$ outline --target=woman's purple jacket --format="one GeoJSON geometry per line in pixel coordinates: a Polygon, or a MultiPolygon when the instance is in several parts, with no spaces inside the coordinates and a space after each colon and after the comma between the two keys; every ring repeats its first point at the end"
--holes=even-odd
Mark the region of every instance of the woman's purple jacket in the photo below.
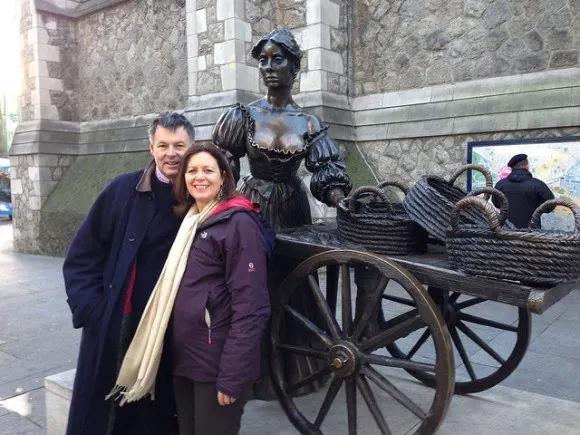
{"type": "MultiPolygon", "coordinates": [[[[211,216],[199,226],[190,252],[187,265],[174,306],[171,329],[171,341],[175,375],[201,382],[215,382],[218,390],[238,399],[246,387],[260,377],[261,345],[262,337],[267,325],[270,312],[270,305],[267,284],[267,259],[269,248],[264,236],[263,219],[254,209],[236,205],[234,200],[234,206],[211,216]],[[206,324],[205,311],[206,307],[211,317],[210,327],[206,324]]],[[[251,203],[244,199],[250,207],[251,203]]]]}

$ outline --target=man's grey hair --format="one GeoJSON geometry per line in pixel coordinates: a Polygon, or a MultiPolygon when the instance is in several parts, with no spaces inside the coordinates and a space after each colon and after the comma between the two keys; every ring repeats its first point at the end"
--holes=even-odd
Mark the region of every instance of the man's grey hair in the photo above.
{"type": "Polygon", "coordinates": [[[190,122],[184,115],[177,112],[165,112],[154,118],[148,129],[148,134],[150,143],[153,143],[153,138],[158,127],[162,127],[174,132],[181,127],[185,129],[192,141],[195,139],[195,134],[193,125],[190,122]]]}

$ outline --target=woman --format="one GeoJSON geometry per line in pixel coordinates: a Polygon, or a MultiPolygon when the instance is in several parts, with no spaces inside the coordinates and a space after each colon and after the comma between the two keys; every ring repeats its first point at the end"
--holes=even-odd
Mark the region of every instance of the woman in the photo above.
{"type": "MultiPolygon", "coordinates": [[[[261,38],[251,51],[252,56],[258,60],[259,70],[267,89],[267,96],[246,106],[236,105],[226,110],[217,122],[212,135],[214,144],[225,150],[239,179],[239,159],[247,154],[251,173],[244,178],[240,191],[259,206],[275,229],[293,227],[312,223],[306,187],[296,175],[302,160],[312,174],[310,189],[315,198],[330,206],[335,206],[351,190],[351,183],[346,171],[341,149],[327,136],[327,128],[316,117],[304,112],[293,100],[291,92],[292,85],[300,69],[301,51],[291,32],[286,29],[277,29],[261,38]]],[[[303,379],[317,369],[316,365],[306,357],[295,356],[286,359],[286,379],[303,379]]],[[[271,295],[275,303],[275,292],[281,280],[296,266],[296,260],[275,258],[269,275],[271,295]]],[[[310,313],[315,305],[307,290],[303,292],[295,292],[290,303],[301,313],[310,313]]],[[[304,344],[310,339],[301,329],[289,325],[290,332],[284,341],[288,343],[304,344]]],[[[256,396],[262,398],[272,398],[274,394],[266,372],[263,382],[256,389],[256,396]]],[[[298,393],[306,393],[310,389],[301,389],[298,393]]],[[[264,363],[264,368],[267,372],[268,364],[264,363]]]]}
{"type": "Polygon", "coordinates": [[[260,375],[260,342],[268,320],[270,310],[266,275],[268,250],[259,210],[247,199],[236,194],[234,177],[222,152],[214,146],[194,145],[183,157],[174,187],[177,214],[185,217],[158,283],[124,361],[114,394],[121,393],[121,402],[137,400],[147,394],[154,396],[154,374],[169,320],[172,324],[168,335],[172,350],[174,387],[180,435],[232,435],[238,433],[244,406],[252,384],[260,375]]]}

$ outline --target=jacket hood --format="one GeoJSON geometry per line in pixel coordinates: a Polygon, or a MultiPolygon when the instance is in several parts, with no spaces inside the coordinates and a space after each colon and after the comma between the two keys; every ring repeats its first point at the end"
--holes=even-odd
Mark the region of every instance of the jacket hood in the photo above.
{"type": "Polygon", "coordinates": [[[532,174],[528,171],[525,169],[515,169],[509,174],[508,179],[513,182],[522,182],[528,180],[532,178],[532,174]]]}
{"type": "Polygon", "coordinates": [[[259,205],[251,202],[246,198],[242,196],[235,196],[224,203],[217,206],[215,210],[212,211],[211,216],[212,216],[235,207],[241,207],[250,210],[258,212],[260,211],[259,205]]]}
{"type": "Polygon", "coordinates": [[[219,205],[204,222],[200,224],[198,230],[209,227],[213,225],[229,219],[233,214],[241,212],[250,214],[251,216],[255,215],[254,219],[259,222],[259,207],[243,197],[235,197],[222,204],[219,205]]]}

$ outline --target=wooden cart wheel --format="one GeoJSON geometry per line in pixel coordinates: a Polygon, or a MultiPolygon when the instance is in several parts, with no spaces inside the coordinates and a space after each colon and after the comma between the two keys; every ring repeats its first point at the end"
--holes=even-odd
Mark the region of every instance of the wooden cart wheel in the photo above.
{"type": "Polygon", "coordinates": [[[392,434],[393,423],[386,422],[389,415],[395,424],[401,424],[401,415],[393,419],[392,407],[401,409],[410,425],[404,429],[404,433],[433,434],[442,422],[453,394],[454,370],[451,340],[440,312],[417,280],[401,266],[372,254],[351,250],[335,250],[312,256],[295,268],[279,287],[278,302],[273,308],[271,323],[272,354],[270,358],[273,382],[279,400],[289,419],[302,434],[322,434],[326,418],[331,410],[337,410],[339,419],[345,418],[349,434],[357,434],[357,416],[368,411],[378,426],[369,433],[392,434]],[[431,332],[436,352],[435,362],[429,364],[413,362],[387,355],[383,348],[398,339],[425,327],[431,332]],[[392,321],[380,323],[382,297],[390,280],[396,281],[405,290],[407,297],[415,303],[416,308],[392,321]],[[284,359],[293,354],[306,356],[319,363],[320,370],[302,379],[284,379],[284,359]],[[291,294],[295,291],[310,291],[323,322],[307,318],[288,304],[291,294]],[[396,374],[404,375],[404,370],[418,370],[434,373],[435,387],[431,402],[425,391],[412,382],[405,383],[396,374]],[[293,393],[309,383],[327,379],[327,385],[320,392],[321,405],[315,409],[310,402],[305,410],[297,405],[304,403],[304,398],[296,398],[293,393]],[[281,326],[285,323],[285,327],[301,328],[315,339],[314,346],[286,344],[282,341],[281,326]],[[324,270],[328,268],[326,296],[320,288],[324,270]],[[346,405],[336,400],[343,384],[346,405]],[[384,405],[389,407],[389,414],[385,415],[380,408],[384,405]],[[338,297],[332,297],[333,290],[338,291],[338,297]],[[376,401],[379,394],[382,401],[376,401]]]}
{"type": "MultiPolygon", "coordinates": [[[[443,290],[431,288],[428,291],[434,301],[440,308],[453,341],[456,353],[460,356],[457,362],[463,366],[456,368],[458,376],[455,383],[455,394],[468,394],[484,391],[496,385],[508,377],[516,368],[524,356],[530,340],[531,324],[531,316],[525,309],[443,290]],[[513,312],[513,320],[509,322],[490,318],[499,309],[513,312]],[[471,346],[471,353],[467,350],[471,346]],[[463,372],[465,377],[460,378],[463,372]]],[[[424,361],[428,352],[421,353],[430,341],[430,332],[426,329],[421,333],[416,333],[413,341],[408,339],[406,343],[395,342],[386,347],[394,357],[406,359],[410,361],[424,361]]],[[[414,310],[416,304],[408,298],[388,295],[384,295],[383,299],[389,302],[383,307],[406,306],[408,310],[414,310]]],[[[430,373],[423,371],[407,370],[410,374],[430,387],[436,387],[436,380],[430,373]]]]}

